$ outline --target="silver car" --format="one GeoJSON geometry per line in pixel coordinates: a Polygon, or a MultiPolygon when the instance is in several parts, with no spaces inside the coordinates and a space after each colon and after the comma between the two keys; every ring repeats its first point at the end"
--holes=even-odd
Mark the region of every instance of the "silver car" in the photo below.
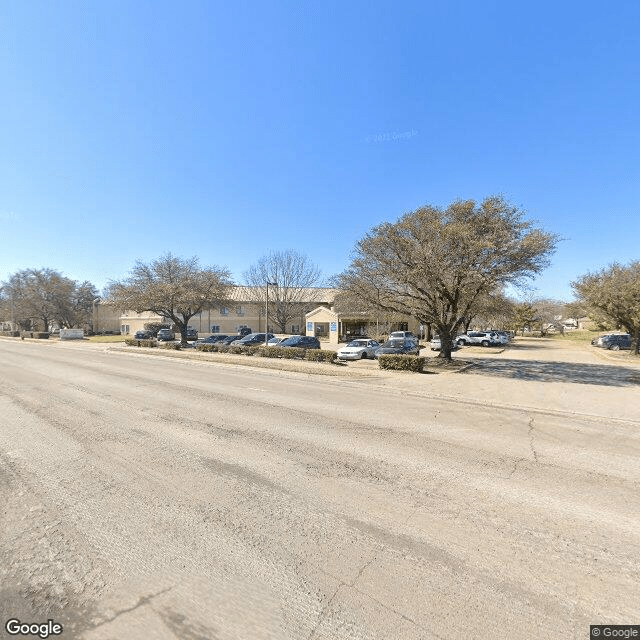
{"type": "Polygon", "coordinates": [[[377,341],[370,339],[355,339],[337,351],[337,357],[341,360],[357,360],[369,358],[374,358],[375,351],[381,346],[377,341]]]}

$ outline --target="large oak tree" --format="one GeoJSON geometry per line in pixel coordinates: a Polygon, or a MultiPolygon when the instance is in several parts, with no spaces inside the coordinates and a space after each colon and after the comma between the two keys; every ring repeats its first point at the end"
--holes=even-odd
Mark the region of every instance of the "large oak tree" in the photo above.
{"type": "Polygon", "coordinates": [[[637,355],[640,351],[640,261],[633,261],[627,265],[615,263],[594,273],[586,273],[571,284],[581,302],[589,308],[611,319],[615,325],[624,327],[633,337],[634,343],[634,350],[637,355]]]}
{"type": "Polygon", "coordinates": [[[441,337],[442,357],[450,359],[455,336],[468,318],[473,317],[484,296],[507,285],[520,286],[547,266],[558,240],[555,235],[544,231],[525,219],[525,213],[499,196],[490,196],[479,203],[472,200],[457,200],[445,208],[428,205],[402,216],[397,222],[380,224],[372,229],[356,246],[351,266],[339,277],[341,287],[371,306],[412,316],[424,323],[433,323],[441,337]]]}
{"type": "Polygon", "coordinates": [[[108,288],[108,301],[123,310],[132,310],[138,312],[148,311],[170,319],[179,330],[182,344],[187,345],[187,331],[189,320],[210,305],[218,304],[228,297],[228,289],[231,284],[228,270],[217,266],[201,267],[197,257],[184,259],[168,253],[148,264],[138,260],[127,278],[121,281],[112,281],[108,288]]]}

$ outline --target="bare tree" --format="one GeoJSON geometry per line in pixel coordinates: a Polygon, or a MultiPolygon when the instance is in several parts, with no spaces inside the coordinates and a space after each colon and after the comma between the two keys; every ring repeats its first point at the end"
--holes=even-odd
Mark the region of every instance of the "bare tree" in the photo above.
{"type": "Polygon", "coordinates": [[[64,276],[58,271],[48,268],[22,270],[11,275],[7,281],[2,283],[2,288],[5,298],[10,304],[11,315],[15,323],[25,328],[30,328],[34,323],[42,326],[44,331],[48,331],[52,322],[57,322],[63,327],[78,326],[87,321],[91,310],[91,302],[97,294],[95,287],[89,282],[79,283],[64,276]]]}
{"type": "Polygon", "coordinates": [[[534,227],[533,223],[524,219],[524,212],[507,202],[500,196],[491,196],[479,203],[471,200],[454,202],[445,209],[429,205],[407,214],[394,223],[384,223],[374,228],[356,246],[352,263],[340,278],[341,288],[379,308],[402,313],[435,325],[441,338],[441,356],[450,360],[454,337],[467,318],[472,317],[482,296],[508,284],[519,286],[546,267],[558,240],[556,236],[534,227]]]}
{"type": "Polygon", "coordinates": [[[573,288],[581,302],[594,311],[596,316],[609,318],[618,326],[623,326],[634,338],[634,350],[637,356],[640,350],[640,261],[632,261],[627,266],[617,263],[613,263],[608,267],[594,273],[587,273],[571,283],[573,288]]]}
{"type": "Polygon", "coordinates": [[[183,259],[168,253],[148,264],[137,261],[128,278],[124,280],[110,282],[107,296],[109,301],[122,310],[133,310],[137,312],[149,311],[172,320],[181,335],[181,343],[186,346],[188,322],[191,318],[201,312],[205,306],[216,304],[228,297],[228,289],[231,284],[228,269],[215,266],[200,268],[198,258],[183,259]]]}
{"type": "Polygon", "coordinates": [[[264,306],[267,300],[267,287],[269,296],[269,315],[279,327],[282,333],[286,333],[286,326],[291,320],[300,318],[304,314],[309,311],[313,298],[313,288],[318,287],[321,279],[321,271],[307,256],[292,250],[282,251],[275,251],[261,258],[244,273],[244,278],[247,285],[252,288],[253,298],[261,301],[264,306]]]}

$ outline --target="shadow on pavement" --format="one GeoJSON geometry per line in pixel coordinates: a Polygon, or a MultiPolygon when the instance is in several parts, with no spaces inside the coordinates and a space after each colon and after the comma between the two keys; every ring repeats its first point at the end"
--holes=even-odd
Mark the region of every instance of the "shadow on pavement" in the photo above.
{"type": "Polygon", "coordinates": [[[555,362],[530,360],[506,360],[489,359],[478,362],[476,366],[469,370],[467,374],[486,375],[506,378],[544,382],[563,382],[623,387],[640,385],[640,371],[624,367],[609,365],[580,364],[565,362],[555,362]]]}

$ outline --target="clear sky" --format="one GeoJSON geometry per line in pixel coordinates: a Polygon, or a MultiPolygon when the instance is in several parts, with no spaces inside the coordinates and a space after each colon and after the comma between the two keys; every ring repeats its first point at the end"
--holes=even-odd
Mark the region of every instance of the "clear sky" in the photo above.
{"type": "Polygon", "coordinates": [[[640,2],[550,1],[394,1],[296,0],[275,2],[160,0],[4,0],[0,14],[0,281],[18,269],[45,266],[100,287],[127,274],[136,259],[150,260],[167,251],[229,268],[238,282],[247,267],[270,250],[295,249],[308,255],[328,277],[346,268],[353,245],[372,226],[428,203],[439,205],[500,192],[563,239],[550,269],[535,284],[538,295],[571,299],[570,280],[615,260],[638,259],[640,183],[640,2]]]}

